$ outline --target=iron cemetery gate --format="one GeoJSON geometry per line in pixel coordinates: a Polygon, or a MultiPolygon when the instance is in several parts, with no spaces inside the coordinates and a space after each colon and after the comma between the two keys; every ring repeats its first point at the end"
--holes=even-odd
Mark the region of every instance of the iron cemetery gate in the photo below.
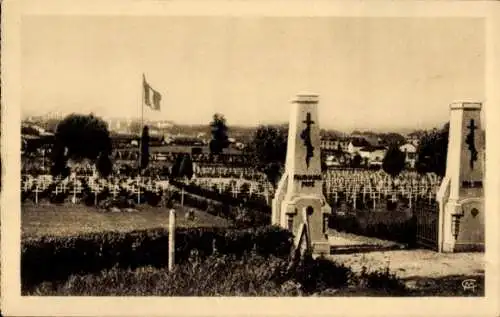
{"type": "Polygon", "coordinates": [[[434,199],[430,199],[422,197],[415,201],[412,209],[416,222],[416,242],[417,246],[438,251],[438,236],[439,232],[438,228],[439,224],[439,207],[438,202],[434,199]]]}

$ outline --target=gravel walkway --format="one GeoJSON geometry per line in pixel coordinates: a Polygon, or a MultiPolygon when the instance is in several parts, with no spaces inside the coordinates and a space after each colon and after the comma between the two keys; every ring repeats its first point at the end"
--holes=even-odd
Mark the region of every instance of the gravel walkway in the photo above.
{"type": "Polygon", "coordinates": [[[390,271],[394,273],[399,277],[404,279],[423,278],[439,278],[458,275],[469,276],[484,276],[484,253],[439,253],[429,250],[395,250],[393,251],[380,251],[350,254],[336,254],[327,256],[333,261],[344,264],[351,267],[355,271],[360,271],[363,266],[366,266],[369,271],[383,269],[389,267],[390,271]]]}
{"type": "Polygon", "coordinates": [[[403,280],[409,289],[415,290],[417,296],[464,296],[484,294],[484,253],[440,253],[430,250],[421,249],[409,250],[403,245],[389,241],[339,232],[332,230],[329,234],[329,240],[331,247],[331,254],[326,257],[331,260],[349,267],[355,272],[360,272],[364,266],[369,271],[382,271],[388,268],[390,272],[403,280]],[[473,292],[463,290],[462,282],[466,279],[475,279],[478,283],[478,289],[473,292]]]}

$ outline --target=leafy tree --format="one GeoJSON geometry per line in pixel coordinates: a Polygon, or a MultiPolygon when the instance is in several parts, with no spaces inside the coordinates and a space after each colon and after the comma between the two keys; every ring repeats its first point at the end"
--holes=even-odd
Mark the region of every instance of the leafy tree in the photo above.
{"type": "Polygon", "coordinates": [[[394,177],[401,173],[405,166],[405,161],[406,155],[400,150],[398,146],[394,142],[389,148],[386,153],[382,163],[382,167],[385,172],[393,177],[394,177]]]}
{"type": "Polygon", "coordinates": [[[46,131],[54,133],[56,132],[58,124],[62,121],[59,119],[49,119],[41,124],[46,131]]]}
{"type": "Polygon", "coordinates": [[[68,168],[67,163],[68,159],[66,154],[67,150],[68,149],[59,144],[56,144],[52,152],[52,161],[53,163],[50,171],[52,176],[57,176],[59,175],[64,177],[64,178],[70,175],[69,166],[68,168]]]}
{"type": "Polygon", "coordinates": [[[390,145],[394,144],[399,146],[404,144],[406,141],[405,137],[402,135],[398,133],[391,132],[386,134],[381,135],[381,139],[382,139],[384,144],[390,145]]]}
{"type": "Polygon", "coordinates": [[[180,173],[180,168],[183,158],[183,156],[181,155],[177,155],[175,158],[174,163],[171,168],[170,176],[173,178],[179,177],[180,173]]]}
{"type": "Polygon", "coordinates": [[[358,154],[356,154],[351,161],[351,167],[354,168],[359,168],[361,165],[362,161],[362,157],[358,154]]]}
{"type": "Polygon", "coordinates": [[[147,126],[144,126],[143,128],[141,140],[141,156],[140,167],[142,170],[146,169],[149,163],[149,145],[150,139],[149,134],[149,130],[147,126]]]}
{"type": "Polygon", "coordinates": [[[325,153],[323,152],[321,152],[321,159],[320,157],[321,165],[321,171],[324,172],[327,170],[326,159],[327,158],[325,153]]]}
{"type": "Polygon", "coordinates": [[[37,136],[40,135],[39,131],[33,127],[32,126],[28,126],[24,125],[21,128],[21,134],[24,135],[33,135],[37,136]]]}
{"type": "Polygon", "coordinates": [[[96,166],[97,170],[102,177],[107,177],[112,173],[113,169],[113,165],[111,160],[108,154],[103,152],[102,152],[97,159],[96,166]]]}
{"type": "Polygon", "coordinates": [[[178,177],[185,177],[189,179],[191,179],[193,175],[193,165],[190,154],[184,154],[184,156],[180,164],[179,170],[178,177]]]}
{"type": "Polygon", "coordinates": [[[129,132],[137,136],[141,133],[141,125],[142,125],[140,121],[132,121],[129,126],[129,132]]]}
{"type": "Polygon", "coordinates": [[[212,139],[209,144],[210,152],[213,154],[220,154],[223,150],[229,146],[229,142],[227,132],[228,134],[228,128],[226,124],[226,120],[222,114],[217,113],[213,115],[213,119],[210,123],[210,127],[211,131],[212,139]]]}
{"type": "Polygon", "coordinates": [[[444,176],[446,171],[446,164],[448,145],[449,123],[446,123],[440,130],[436,129],[427,132],[421,137],[417,151],[416,171],[422,174],[432,172],[440,176],[444,176]]]}
{"type": "Polygon", "coordinates": [[[272,184],[276,185],[279,180],[286,158],[288,133],[287,129],[270,126],[260,126],[255,133],[252,141],[249,147],[249,151],[255,162],[257,169],[265,173],[268,179],[272,184]]]}
{"type": "Polygon", "coordinates": [[[72,114],[64,118],[57,126],[54,138],[54,144],[53,159],[54,165],[52,169],[52,174],[56,176],[61,174],[64,171],[68,158],[78,162],[84,159],[88,159],[95,163],[100,155],[107,156],[111,154],[112,147],[107,124],[100,118],[96,117],[92,114],[88,115],[72,114]]]}

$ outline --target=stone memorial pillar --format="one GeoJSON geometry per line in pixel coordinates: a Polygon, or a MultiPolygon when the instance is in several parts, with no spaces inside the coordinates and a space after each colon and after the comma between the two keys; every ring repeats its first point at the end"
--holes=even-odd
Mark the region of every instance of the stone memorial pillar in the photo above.
{"type": "Polygon", "coordinates": [[[328,216],[331,212],[331,208],[327,205],[323,190],[320,155],[320,139],[317,108],[319,96],[302,94],[293,101],[289,127],[285,171],[280,181],[274,198],[272,202],[272,224],[291,230],[296,236],[302,232],[307,232],[313,253],[317,254],[322,253],[329,254],[329,248],[327,232],[328,228],[328,216]],[[302,230],[304,224],[308,225],[306,230],[302,230]]]}
{"type": "Polygon", "coordinates": [[[439,239],[438,248],[440,252],[456,252],[479,251],[484,250],[484,233],[485,229],[484,218],[484,193],[483,189],[484,167],[484,155],[485,145],[481,130],[480,114],[482,103],[474,103],[462,102],[452,104],[451,107],[446,173],[437,195],[439,206],[439,239]]]}

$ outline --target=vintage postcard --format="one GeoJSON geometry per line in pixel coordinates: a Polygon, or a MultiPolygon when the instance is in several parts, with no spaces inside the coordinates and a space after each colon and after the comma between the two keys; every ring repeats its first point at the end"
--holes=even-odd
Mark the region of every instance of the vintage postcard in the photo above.
{"type": "Polygon", "coordinates": [[[498,73],[499,57],[498,6],[488,2],[266,2],[262,1],[220,2],[121,1],[117,2],[6,1],[2,5],[2,124],[1,311],[7,316],[249,315],[435,315],[498,316],[498,149],[496,140],[500,106],[498,73]]]}

